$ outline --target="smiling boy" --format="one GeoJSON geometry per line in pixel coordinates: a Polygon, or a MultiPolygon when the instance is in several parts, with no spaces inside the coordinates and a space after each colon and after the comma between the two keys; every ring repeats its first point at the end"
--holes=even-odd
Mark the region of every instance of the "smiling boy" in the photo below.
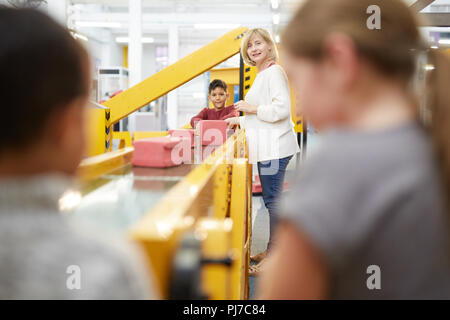
{"type": "Polygon", "coordinates": [[[229,95],[227,91],[227,86],[225,82],[219,79],[215,79],[210,83],[209,88],[209,93],[208,98],[214,106],[214,108],[209,108],[207,107],[201,110],[201,112],[192,118],[190,122],[192,128],[195,128],[196,123],[201,120],[224,120],[228,118],[235,117],[239,116],[239,112],[235,109],[234,105],[226,106],[225,105],[229,95]]]}

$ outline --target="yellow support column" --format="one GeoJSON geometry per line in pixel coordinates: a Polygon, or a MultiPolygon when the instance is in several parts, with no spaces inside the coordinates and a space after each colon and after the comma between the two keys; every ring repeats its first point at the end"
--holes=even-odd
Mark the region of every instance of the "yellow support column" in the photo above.
{"type": "Polygon", "coordinates": [[[248,159],[241,158],[234,160],[232,170],[231,201],[230,212],[230,216],[233,222],[232,241],[233,262],[231,274],[231,281],[233,285],[231,295],[231,299],[240,300],[248,298],[248,268],[249,264],[248,245],[247,239],[248,234],[247,230],[249,221],[248,222],[247,186],[248,159]]]}
{"type": "Polygon", "coordinates": [[[230,194],[230,180],[229,182],[231,168],[230,165],[225,164],[221,164],[218,168],[215,174],[214,181],[214,197],[213,201],[214,205],[214,217],[219,218],[225,218],[229,212],[230,194]]]}
{"type": "Polygon", "coordinates": [[[113,132],[112,138],[113,140],[117,139],[120,140],[119,147],[119,149],[123,149],[125,147],[130,147],[132,146],[132,142],[130,132],[126,131],[122,131],[124,132],[113,132]]]}
{"type": "Polygon", "coordinates": [[[86,139],[87,137],[86,156],[90,157],[102,154],[106,151],[110,151],[112,146],[110,142],[111,138],[110,119],[110,109],[97,104],[93,105],[95,106],[89,108],[87,114],[86,139]]]}
{"type": "MultiPolygon", "coordinates": [[[[198,237],[202,239],[202,257],[207,259],[218,260],[225,260],[229,258],[231,239],[232,223],[231,219],[202,218],[198,223],[195,231],[198,237]]],[[[209,300],[225,300],[231,298],[230,267],[224,264],[208,264],[203,266],[202,275],[202,287],[209,300]]]]}
{"type": "Polygon", "coordinates": [[[303,131],[303,116],[298,107],[298,102],[297,95],[292,85],[290,85],[291,99],[291,109],[292,119],[294,124],[294,128],[295,132],[300,133],[304,132],[303,131]]]}

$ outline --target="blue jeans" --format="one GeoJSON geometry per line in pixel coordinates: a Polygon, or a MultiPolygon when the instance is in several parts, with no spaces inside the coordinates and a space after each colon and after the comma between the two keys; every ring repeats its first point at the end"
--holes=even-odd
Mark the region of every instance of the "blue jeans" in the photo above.
{"type": "Polygon", "coordinates": [[[277,207],[279,197],[283,189],[284,180],[286,168],[290,160],[294,156],[291,156],[280,159],[257,162],[259,176],[261,183],[263,200],[266,207],[268,209],[270,226],[269,240],[267,249],[269,250],[272,244],[273,236],[276,226],[278,218],[277,207]]]}

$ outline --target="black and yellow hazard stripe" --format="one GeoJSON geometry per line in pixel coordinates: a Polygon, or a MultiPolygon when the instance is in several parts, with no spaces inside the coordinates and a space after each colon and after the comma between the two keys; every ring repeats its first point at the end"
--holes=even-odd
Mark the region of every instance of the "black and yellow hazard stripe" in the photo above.
{"type": "Polygon", "coordinates": [[[245,65],[244,68],[243,87],[243,95],[245,99],[245,97],[247,93],[250,89],[256,77],[257,73],[257,68],[255,67],[245,65]]]}
{"type": "MultiPolygon", "coordinates": [[[[240,83],[239,98],[240,100],[244,100],[247,93],[250,89],[256,77],[257,73],[257,68],[251,66],[245,65],[241,55],[240,60],[240,83]]],[[[243,115],[242,111],[240,115],[243,115]]]]}
{"type": "Polygon", "coordinates": [[[105,152],[111,151],[112,149],[112,143],[111,145],[112,137],[112,127],[110,122],[111,116],[110,109],[108,108],[109,109],[105,109],[105,152]]]}

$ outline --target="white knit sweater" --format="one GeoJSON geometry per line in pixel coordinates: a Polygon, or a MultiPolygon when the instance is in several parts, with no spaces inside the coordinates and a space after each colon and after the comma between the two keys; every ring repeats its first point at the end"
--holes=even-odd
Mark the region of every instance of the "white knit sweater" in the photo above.
{"type": "Polygon", "coordinates": [[[240,126],[245,129],[249,148],[249,159],[250,163],[284,158],[292,155],[300,151],[298,145],[291,116],[291,110],[289,84],[285,73],[280,65],[274,65],[260,72],[259,72],[252,86],[245,97],[245,101],[251,105],[258,106],[257,114],[250,114],[240,117],[240,126]]]}

